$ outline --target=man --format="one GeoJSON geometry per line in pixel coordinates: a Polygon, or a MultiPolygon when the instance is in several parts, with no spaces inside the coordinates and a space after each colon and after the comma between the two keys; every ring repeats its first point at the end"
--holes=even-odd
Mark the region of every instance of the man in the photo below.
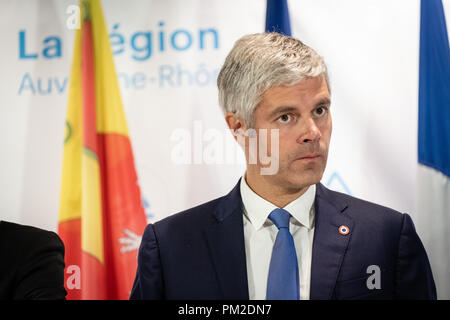
{"type": "Polygon", "coordinates": [[[29,226],[26,226],[4,221],[0,221],[0,300],[32,300],[41,299],[61,300],[65,299],[66,291],[64,288],[64,245],[60,239],[55,233],[29,226]]]}
{"type": "Polygon", "coordinates": [[[410,217],[390,209],[329,190],[320,183],[326,164],[332,128],[330,109],[330,90],[326,66],[323,60],[315,51],[296,39],[275,33],[247,35],[238,40],[227,57],[218,78],[219,101],[229,127],[244,149],[247,161],[247,171],[228,195],[169,217],[146,227],[139,252],[137,272],[130,299],[426,299],[436,299],[435,286],[427,256],[410,217]],[[260,157],[267,153],[270,162],[260,157]]]}

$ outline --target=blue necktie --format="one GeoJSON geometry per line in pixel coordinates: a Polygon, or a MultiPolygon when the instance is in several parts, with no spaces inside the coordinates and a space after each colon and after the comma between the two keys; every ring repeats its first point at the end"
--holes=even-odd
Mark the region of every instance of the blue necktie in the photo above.
{"type": "Polygon", "coordinates": [[[268,300],[299,300],[299,283],[298,262],[293,238],[289,230],[290,213],[285,210],[278,208],[270,213],[269,218],[277,227],[279,229],[273,248],[270,264],[267,287],[266,298],[268,300]]]}

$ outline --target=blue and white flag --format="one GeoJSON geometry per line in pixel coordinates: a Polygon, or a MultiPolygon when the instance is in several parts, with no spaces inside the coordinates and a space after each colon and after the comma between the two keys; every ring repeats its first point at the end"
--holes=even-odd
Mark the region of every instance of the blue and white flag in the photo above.
{"type": "Polygon", "coordinates": [[[421,0],[420,38],[419,81],[419,93],[418,142],[418,221],[417,225],[430,259],[435,280],[439,299],[450,299],[450,265],[449,261],[450,245],[450,234],[447,230],[450,226],[450,54],[447,30],[444,11],[441,0],[421,0]]]}

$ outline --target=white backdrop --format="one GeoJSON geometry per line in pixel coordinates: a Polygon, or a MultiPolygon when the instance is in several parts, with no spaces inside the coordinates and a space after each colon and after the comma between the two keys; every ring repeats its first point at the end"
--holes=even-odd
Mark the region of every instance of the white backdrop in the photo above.
{"type": "MultiPolygon", "coordinates": [[[[140,1],[103,0],[103,10],[111,38],[135,159],[136,167],[149,221],[155,221],[174,213],[228,193],[246,168],[242,162],[219,164],[175,164],[171,156],[177,144],[172,135],[177,129],[188,129],[194,140],[207,139],[207,129],[225,130],[225,124],[217,102],[216,76],[227,53],[238,38],[244,34],[264,31],[265,0],[189,1],[140,1]],[[199,124],[203,130],[198,134],[199,124]]],[[[328,64],[332,90],[333,133],[327,169],[322,181],[331,188],[411,214],[413,218],[419,214],[416,209],[418,55],[420,6],[419,0],[345,0],[289,1],[293,35],[318,51],[328,64]]],[[[0,145],[1,155],[0,178],[0,218],[56,231],[58,210],[65,117],[74,31],[67,28],[67,7],[78,1],[52,1],[0,0],[0,36],[2,40],[0,66],[0,145]]],[[[449,13],[449,0],[443,3],[449,13]]]]}

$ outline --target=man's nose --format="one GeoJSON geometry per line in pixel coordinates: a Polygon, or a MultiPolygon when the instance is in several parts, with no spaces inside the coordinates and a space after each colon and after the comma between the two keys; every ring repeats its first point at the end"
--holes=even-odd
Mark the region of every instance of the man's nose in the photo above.
{"type": "Polygon", "coordinates": [[[297,140],[297,142],[301,144],[306,143],[318,141],[321,137],[321,133],[316,123],[313,118],[307,118],[309,119],[305,119],[301,125],[301,132],[297,140]]]}

